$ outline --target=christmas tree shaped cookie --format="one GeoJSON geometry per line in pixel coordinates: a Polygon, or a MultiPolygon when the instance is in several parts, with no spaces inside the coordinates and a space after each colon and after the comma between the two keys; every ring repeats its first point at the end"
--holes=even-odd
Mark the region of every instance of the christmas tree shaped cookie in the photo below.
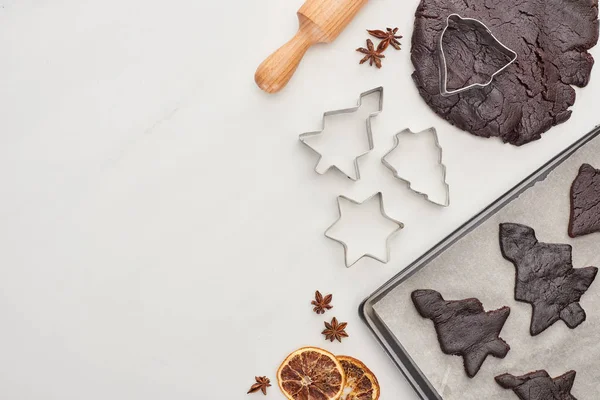
{"type": "Polygon", "coordinates": [[[444,353],[463,356],[464,364],[467,375],[472,378],[476,375],[488,355],[492,355],[499,358],[504,358],[510,349],[509,345],[501,339],[499,335],[510,312],[509,307],[503,307],[497,310],[485,312],[482,303],[474,298],[455,301],[445,301],[441,294],[433,290],[415,290],[411,295],[413,303],[420,315],[433,321],[441,348],[444,353]]]}
{"type": "Polygon", "coordinates": [[[576,372],[570,371],[556,378],[551,378],[549,374],[545,371],[536,371],[525,375],[517,377],[510,374],[505,374],[495,377],[496,382],[505,389],[512,389],[517,396],[522,400],[578,400],[570,393],[574,383],[576,372]]]}
{"type": "Polygon", "coordinates": [[[569,236],[574,237],[580,236],[600,231],[600,171],[588,164],[583,164],[580,168],[577,176],[573,182],[571,188],[570,218],[568,230],[569,236]]]}
{"type": "Polygon", "coordinates": [[[595,279],[597,272],[597,268],[593,267],[574,269],[572,263],[572,246],[565,244],[551,244],[538,242],[533,229],[527,226],[513,223],[500,224],[500,244],[502,255],[516,266],[515,299],[533,305],[533,311],[530,330],[532,336],[538,335],[561,318],[571,330],[587,319],[585,312],[579,303],[580,299],[595,279]]]}

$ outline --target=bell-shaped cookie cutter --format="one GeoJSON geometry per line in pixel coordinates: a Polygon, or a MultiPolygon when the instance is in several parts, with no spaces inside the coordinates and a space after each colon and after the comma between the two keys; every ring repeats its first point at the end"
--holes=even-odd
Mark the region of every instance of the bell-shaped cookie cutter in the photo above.
{"type": "Polygon", "coordinates": [[[299,140],[319,156],[314,169],[321,176],[333,168],[337,170],[350,179],[356,181],[360,179],[360,174],[358,161],[362,157],[374,149],[374,144],[371,123],[371,119],[381,113],[383,106],[383,87],[378,87],[362,93],[359,97],[357,106],[350,108],[325,112],[323,115],[322,129],[318,131],[304,133],[299,136],[299,140]],[[375,112],[371,113],[366,120],[366,130],[368,142],[368,150],[354,158],[354,167],[356,177],[349,176],[346,172],[342,171],[338,166],[334,165],[329,166],[325,171],[321,172],[318,171],[318,166],[323,156],[318,151],[308,144],[306,140],[311,137],[323,134],[325,127],[325,121],[327,117],[340,114],[347,114],[356,112],[361,107],[363,98],[374,93],[379,93],[378,108],[375,112]]]}
{"type": "Polygon", "coordinates": [[[448,207],[450,204],[450,195],[449,186],[446,180],[446,166],[444,165],[442,160],[443,156],[443,150],[439,142],[437,132],[434,126],[420,132],[414,132],[408,128],[401,131],[394,135],[394,146],[382,157],[381,162],[389,169],[393,172],[395,178],[396,178],[408,185],[408,189],[421,196],[431,203],[444,207],[448,207]],[[435,145],[438,152],[438,164],[440,165],[442,173],[442,181],[445,191],[445,199],[443,203],[436,202],[431,199],[428,194],[415,190],[412,186],[412,182],[400,176],[396,168],[387,161],[386,158],[397,149],[400,143],[400,136],[406,134],[411,134],[416,135],[428,131],[432,133],[435,145]]]}
{"type": "Polygon", "coordinates": [[[495,77],[506,69],[517,60],[517,53],[502,43],[491,31],[484,23],[479,20],[472,18],[464,18],[454,12],[447,17],[445,26],[440,35],[438,44],[440,80],[440,94],[445,97],[461,93],[476,88],[483,88],[490,85],[495,77]],[[448,73],[447,62],[443,46],[443,38],[450,25],[450,20],[454,20],[464,24],[469,25],[478,30],[487,34],[492,38],[496,48],[502,53],[510,57],[510,61],[491,75],[488,81],[484,83],[474,83],[464,87],[453,90],[448,90],[447,86],[448,82],[447,77],[448,73]]]}
{"type": "Polygon", "coordinates": [[[361,202],[342,195],[338,196],[337,201],[339,216],[335,222],[326,229],[324,236],[339,243],[343,246],[344,250],[345,264],[347,268],[351,267],[363,258],[370,258],[385,264],[389,263],[390,255],[390,242],[394,235],[405,227],[404,223],[389,216],[385,211],[382,192],[378,192],[361,202]],[[361,205],[370,201],[375,198],[378,199],[380,211],[381,215],[386,219],[396,224],[397,228],[388,235],[386,241],[386,258],[384,259],[378,257],[370,253],[365,253],[363,254],[353,262],[349,263],[348,260],[348,244],[344,241],[330,235],[329,232],[343,217],[340,200],[347,201],[355,205],[361,205]]]}

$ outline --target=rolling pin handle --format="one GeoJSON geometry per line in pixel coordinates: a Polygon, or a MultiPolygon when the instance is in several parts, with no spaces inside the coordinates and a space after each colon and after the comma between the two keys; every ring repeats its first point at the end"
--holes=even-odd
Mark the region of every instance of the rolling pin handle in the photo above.
{"type": "Polygon", "coordinates": [[[303,56],[310,46],[316,42],[304,28],[305,24],[301,24],[300,28],[293,38],[277,50],[261,63],[255,74],[255,82],[261,89],[269,93],[275,93],[282,89],[288,83],[298,66],[303,56]]]}

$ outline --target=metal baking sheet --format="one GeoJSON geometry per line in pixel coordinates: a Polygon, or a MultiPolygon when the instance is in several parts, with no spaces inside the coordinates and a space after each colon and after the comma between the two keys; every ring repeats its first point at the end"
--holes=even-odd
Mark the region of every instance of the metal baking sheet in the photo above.
{"type": "Polygon", "coordinates": [[[538,336],[531,337],[529,333],[531,305],[514,300],[515,267],[503,258],[499,249],[498,224],[504,222],[520,223],[533,227],[539,242],[567,243],[573,246],[573,264],[575,268],[600,265],[600,233],[573,239],[567,236],[570,186],[583,162],[600,168],[600,128],[597,128],[541,168],[456,231],[384,285],[364,301],[360,309],[361,316],[422,399],[465,400],[505,400],[517,399],[512,391],[503,389],[495,383],[494,376],[507,372],[518,375],[545,368],[553,378],[570,370],[577,370],[577,375],[572,394],[579,399],[600,399],[600,278],[595,281],[580,301],[587,314],[587,321],[572,331],[560,320],[538,336]],[[487,311],[509,305],[511,313],[500,335],[512,347],[504,360],[488,356],[478,374],[472,380],[464,373],[463,358],[442,353],[431,321],[423,318],[416,312],[409,295],[415,289],[432,289],[440,291],[447,301],[475,297],[481,300],[487,311]]]}

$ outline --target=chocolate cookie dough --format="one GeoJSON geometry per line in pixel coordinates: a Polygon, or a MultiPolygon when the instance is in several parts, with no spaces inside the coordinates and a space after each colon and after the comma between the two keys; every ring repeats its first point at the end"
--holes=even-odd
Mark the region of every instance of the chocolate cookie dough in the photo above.
{"type": "MultiPolygon", "coordinates": [[[[422,97],[435,112],[454,125],[475,135],[485,137],[499,137],[505,142],[521,145],[540,138],[542,133],[569,118],[571,114],[569,108],[575,102],[575,91],[570,85],[582,87],[588,84],[594,60],[588,52],[598,41],[598,0],[565,1],[561,0],[467,0],[459,1],[434,0],[422,0],[417,8],[412,43],[411,56],[415,71],[412,76],[422,97]],[[482,21],[501,42],[518,54],[517,61],[496,77],[490,86],[447,97],[440,96],[437,42],[448,15],[453,13],[482,21]]],[[[460,27],[451,26],[444,36],[445,53],[448,60],[448,89],[456,89],[472,83],[484,83],[494,71],[503,65],[504,61],[485,45],[487,39],[471,32],[466,34],[460,27]]]]}
{"type": "Polygon", "coordinates": [[[530,331],[532,336],[538,335],[561,318],[572,330],[586,320],[586,314],[579,302],[581,298],[595,279],[598,269],[594,267],[574,269],[572,263],[572,247],[567,244],[551,244],[538,242],[533,229],[527,226],[513,223],[502,223],[500,227],[500,247],[503,256],[514,264],[516,268],[515,299],[533,305],[533,310],[530,331]]]}
{"type": "Polygon", "coordinates": [[[441,349],[445,354],[458,355],[462,356],[464,360],[464,365],[467,375],[472,378],[476,375],[486,358],[489,354],[503,359],[511,348],[504,340],[498,337],[510,312],[510,308],[504,307],[493,311],[485,312],[482,303],[474,298],[456,301],[445,301],[439,292],[432,290],[416,290],[410,295],[417,310],[422,317],[431,319],[434,323],[441,349]]]}
{"type": "Polygon", "coordinates": [[[576,237],[600,231],[600,170],[594,169],[590,164],[583,164],[580,168],[577,176],[572,184],[570,194],[571,198],[570,217],[568,231],[570,237],[576,237]]]}
{"type": "Polygon", "coordinates": [[[496,382],[505,389],[512,389],[517,396],[522,400],[577,400],[570,392],[573,386],[576,374],[576,371],[570,371],[559,377],[552,379],[545,370],[533,372],[522,376],[516,377],[510,374],[505,374],[495,377],[496,382]]]}

